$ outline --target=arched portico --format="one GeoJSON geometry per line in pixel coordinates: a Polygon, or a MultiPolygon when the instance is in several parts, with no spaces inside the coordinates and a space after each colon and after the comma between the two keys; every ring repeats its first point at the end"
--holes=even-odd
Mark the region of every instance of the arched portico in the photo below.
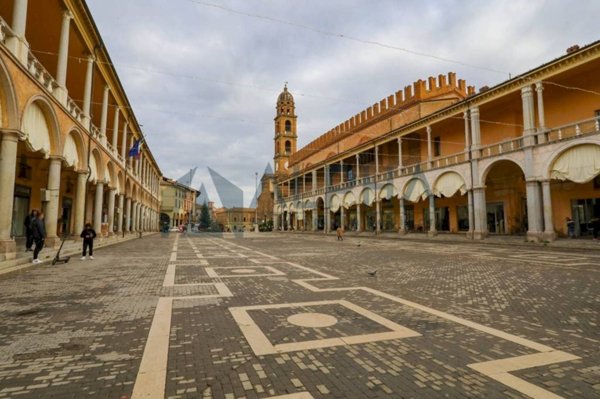
{"type": "Polygon", "coordinates": [[[552,239],[556,232],[562,236],[584,237],[594,234],[596,220],[600,219],[600,195],[598,191],[600,187],[600,143],[591,142],[568,145],[558,149],[549,160],[544,172],[546,178],[542,181],[544,220],[544,236],[548,239],[552,239]],[[569,218],[572,222],[572,228],[570,233],[567,224],[569,218]]]}
{"type": "Polygon", "coordinates": [[[466,195],[467,191],[467,185],[463,176],[454,171],[449,171],[441,174],[437,177],[432,187],[432,192],[436,197],[435,205],[436,219],[436,230],[454,232],[462,231],[466,232],[469,231],[469,212],[470,212],[466,195]]]}

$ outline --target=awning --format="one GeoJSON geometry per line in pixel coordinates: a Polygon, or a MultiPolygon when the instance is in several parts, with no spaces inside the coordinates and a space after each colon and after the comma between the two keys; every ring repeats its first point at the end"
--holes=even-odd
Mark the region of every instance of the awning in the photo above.
{"type": "Polygon", "coordinates": [[[336,212],[339,210],[341,203],[339,196],[334,194],[330,199],[329,207],[330,211],[335,213],[336,212]]]}
{"type": "Polygon", "coordinates": [[[397,195],[395,188],[392,184],[385,184],[387,185],[383,186],[380,192],[380,198],[388,200],[397,195]]]}
{"type": "Polygon", "coordinates": [[[559,156],[553,164],[551,168],[550,175],[551,179],[562,180],[560,181],[569,180],[576,183],[586,183],[590,181],[600,174],[600,146],[589,144],[574,147],[568,150],[559,156]]]}
{"type": "Polygon", "coordinates": [[[71,134],[69,134],[65,142],[63,154],[66,164],[71,167],[76,166],[74,167],[79,167],[79,158],[76,144],[71,134]]]}
{"type": "Polygon", "coordinates": [[[27,140],[35,152],[36,151],[41,151],[48,155],[51,149],[50,140],[50,131],[44,114],[40,106],[34,102],[28,106],[23,118],[23,132],[27,135],[27,140]]]}
{"type": "Polygon", "coordinates": [[[372,189],[368,188],[364,190],[363,190],[360,196],[360,202],[368,206],[369,206],[373,203],[374,199],[374,192],[372,189]]]}
{"type": "Polygon", "coordinates": [[[352,192],[348,192],[344,197],[343,202],[343,207],[347,209],[356,204],[356,199],[353,193],[352,192]]]}
{"type": "Polygon", "coordinates": [[[91,171],[89,179],[90,182],[97,182],[98,180],[98,173],[96,161],[95,157],[92,155],[90,155],[89,163],[90,171],[91,171]]]}
{"type": "Polygon", "coordinates": [[[427,190],[423,182],[419,179],[412,179],[407,185],[404,190],[403,197],[407,200],[413,202],[417,202],[421,199],[425,200],[428,196],[427,190]]]}
{"type": "Polygon", "coordinates": [[[448,198],[454,196],[458,190],[462,196],[466,193],[466,185],[463,178],[458,174],[454,172],[449,172],[444,174],[438,178],[433,189],[433,194],[438,197],[444,196],[448,198]]]}

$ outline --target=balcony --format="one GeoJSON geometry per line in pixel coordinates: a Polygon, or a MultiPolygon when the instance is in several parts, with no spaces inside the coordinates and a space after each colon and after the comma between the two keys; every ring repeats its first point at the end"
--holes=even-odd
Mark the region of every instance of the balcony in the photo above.
{"type": "MultiPolygon", "coordinates": [[[[372,184],[376,182],[385,182],[396,178],[414,175],[436,169],[452,167],[469,161],[468,150],[454,154],[436,158],[430,161],[424,161],[383,172],[376,175],[369,175],[353,180],[309,191],[300,195],[304,197],[310,197],[326,193],[349,189],[357,186],[372,184]]],[[[596,117],[567,124],[538,132],[532,135],[534,139],[533,147],[538,147],[576,139],[600,133],[600,118],[596,117]]],[[[472,151],[473,158],[483,159],[498,156],[523,149],[525,136],[520,136],[477,148],[472,151]]],[[[292,196],[284,198],[284,200],[291,200],[292,196]]]]}

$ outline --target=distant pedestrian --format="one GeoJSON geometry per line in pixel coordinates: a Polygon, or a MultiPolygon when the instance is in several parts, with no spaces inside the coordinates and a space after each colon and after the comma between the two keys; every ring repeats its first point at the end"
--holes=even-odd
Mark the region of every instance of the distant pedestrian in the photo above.
{"type": "Polygon", "coordinates": [[[85,260],[86,258],[87,249],[89,248],[89,255],[91,260],[94,260],[93,253],[93,242],[96,235],[95,231],[90,223],[86,223],[84,228],[80,235],[81,238],[83,238],[83,249],[82,256],[81,260],[85,260]]]}
{"type": "Polygon", "coordinates": [[[600,235],[600,217],[597,216],[590,220],[590,222],[593,232],[593,238],[594,240],[598,240],[600,235]]]}
{"type": "Polygon", "coordinates": [[[33,252],[33,259],[32,263],[42,263],[38,258],[40,252],[43,248],[46,236],[46,233],[44,221],[44,215],[42,212],[36,211],[31,223],[32,236],[35,243],[35,248],[33,252]]]}
{"type": "Polygon", "coordinates": [[[339,226],[338,226],[336,230],[337,236],[337,240],[343,240],[344,231],[343,227],[339,226]]]}
{"type": "Polygon", "coordinates": [[[568,236],[570,238],[575,238],[575,223],[570,217],[566,217],[566,221],[568,236]]]}
{"type": "Polygon", "coordinates": [[[26,252],[31,251],[32,251],[32,248],[34,240],[32,232],[31,225],[33,219],[37,214],[37,210],[33,209],[30,214],[27,215],[24,221],[24,225],[26,237],[26,252]]]}

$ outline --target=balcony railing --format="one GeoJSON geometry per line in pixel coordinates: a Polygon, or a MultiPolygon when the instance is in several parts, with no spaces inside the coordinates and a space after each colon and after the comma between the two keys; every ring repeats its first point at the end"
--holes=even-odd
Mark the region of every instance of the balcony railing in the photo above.
{"type": "Polygon", "coordinates": [[[43,66],[35,56],[30,52],[28,56],[27,68],[34,77],[40,83],[50,92],[52,93],[58,86],[54,78],[43,66]]]}
{"type": "Polygon", "coordinates": [[[523,136],[518,137],[514,138],[482,147],[481,147],[473,152],[477,151],[480,158],[484,158],[498,155],[510,152],[521,149],[523,146],[523,136]]]}
{"type": "Polygon", "coordinates": [[[542,133],[543,137],[542,141],[548,142],[549,143],[573,138],[581,136],[600,132],[600,121],[598,117],[576,122],[551,129],[542,133]]]}
{"type": "Polygon", "coordinates": [[[67,108],[69,112],[73,117],[75,119],[81,123],[83,118],[83,112],[71,98],[67,98],[67,108]]]}
{"type": "Polygon", "coordinates": [[[0,17],[0,43],[1,43],[5,44],[7,38],[12,36],[13,35],[12,30],[5,20],[0,17]]]}

